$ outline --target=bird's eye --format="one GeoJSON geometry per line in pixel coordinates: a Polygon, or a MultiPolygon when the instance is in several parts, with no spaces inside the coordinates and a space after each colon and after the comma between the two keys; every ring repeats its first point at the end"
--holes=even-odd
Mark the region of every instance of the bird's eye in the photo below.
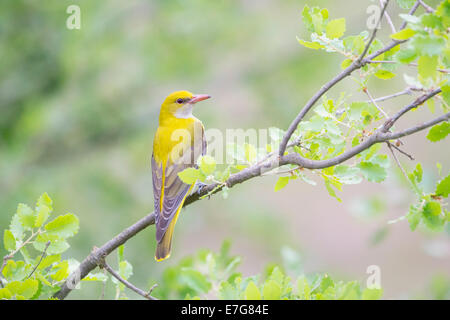
{"type": "Polygon", "coordinates": [[[175,101],[179,104],[181,104],[185,101],[181,98],[180,98],[175,101]]]}

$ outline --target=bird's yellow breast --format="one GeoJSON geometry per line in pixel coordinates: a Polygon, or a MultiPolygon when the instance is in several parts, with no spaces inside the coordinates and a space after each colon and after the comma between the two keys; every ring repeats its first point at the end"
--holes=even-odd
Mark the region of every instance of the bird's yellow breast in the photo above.
{"type": "Polygon", "coordinates": [[[166,116],[164,121],[160,121],[160,124],[156,132],[153,145],[153,154],[156,162],[165,164],[167,160],[173,163],[182,156],[182,152],[193,145],[195,141],[202,138],[202,134],[203,126],[200,120],[194,117],[186,118],[178,118],[171,116],[166,116]]]}

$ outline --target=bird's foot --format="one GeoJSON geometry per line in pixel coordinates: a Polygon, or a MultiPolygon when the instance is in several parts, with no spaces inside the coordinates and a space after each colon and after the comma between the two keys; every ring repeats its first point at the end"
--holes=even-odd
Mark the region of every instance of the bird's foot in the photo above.
{"type": "Polygon", "coordinates": [[[199,196],[202,196],[202,191],[203,193],[204,188],[208,186],[209,185],[202,182],[198,181],[195,186],[196,186],[197,190],[198,191],[196,191],[199,196]]]}
{"type": "MultiPolygon", "coordinates": [[[[206,196],[203,194],[205,188],[209,186],[210,185],[205,183],[198,181],[197,182],[195,185],[197,188],[197,194],[200,196],[204,196],[202,197],[206,196]]],[[[209,200],[209,195],[208,198],[209,200]]]]}

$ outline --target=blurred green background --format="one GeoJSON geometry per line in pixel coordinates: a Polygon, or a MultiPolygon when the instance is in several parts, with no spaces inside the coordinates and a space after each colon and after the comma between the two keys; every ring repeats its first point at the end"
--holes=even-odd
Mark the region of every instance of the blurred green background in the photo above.
{"type": "MultiPolygon", "coordinates": [[[[17,0],[0,2],[0,230],[5,228],[20,201],[30,204],[45,191],[54,199],[56,213],[73,212],[80,218],[81,227],[67,254],[81,261],[94,246],[99,246],[152,210],[153,204],[150,162],[153,134],[156,129],[160,104],[169,92],[182,89],[212,95],[213,99],[198,106],[195,113],[207,128],[266,128],[270,126],[286,128],[310,96],[339,71],[342,57],[300,47],[295,36],[310,39],[301,21],[301,10],[305,4],[328,7],[331,18],[347,17],[347,34],[357,34],[366,29],[367,7],[379,1],[345,1],[255,0],[194,0],[68,1],[64,0],[36,1],[17,0]],[[66,7],[75,3],[81,7],[81,30],[66,29],[66,7]]],[[[385,183],[347,186],[341,194],[342,204],[328,196],[323,183],[313,186],[298,182],[277,193],[273,192],[275,177],[256,178],[232,189],[226,201],[219,195],[192,205],[185,209],[177,225],[172,257],[159,265],[154,260],[155,235],[152,226],[126,243],[125,256],[135,266],[132,282],[141,287],[147,287],[159,278],[164,268],[201,248],[217,250],[225,237],[232,240],[232,253],[243,256],[242,269],[245,275],[260,273],[267,263],[280,261],[281,248],[288,246],[302,253],[304,267],[307,272],[328,272],[341,278],[365,281],[367,267],[374,264],[380,266],[385,298],[436,297],[436,291],[449,286],[450,246],[448,234],[434,235],[411,231],[405,221],[390,225],[386,222],[405,214],[413,196],[392,165],[392,173],[385,183]]],[[[437,179],[436,160],[442,163],[444,172],[450,167],[448,142],[427,143],[424,132],[404,139],[405,149],[425,166],[425,180],[431,185],[437,179]]],[[[402,76],[390,81],[373,80],[370,84],[371,93],[380,96],[400,91],[405,87],[402,76]]],[[[75,290],[69,298],[98,298],[102,289],[99,284],[83,283],[82,290],[75,290]]],[[[352,99],[364,98],[352,80],[346,80],[328,95],[337,98],[342,90],[352,93],[352,99]]],[[[412,97],[401,97],[382,105],[387,110],[396,110],[409,101],[412,97]]],[[[431,115],[428,110],[414,112],[402,125],[411,124],[431,115]]],[[[391,0],[390,13],[398,26],[401,9],[391,0]]],[[[387,43],[389,28],[384,22],[380,38],[387,43]]],[[[404,69],[414,74],[416,69],[404,69]]]]}

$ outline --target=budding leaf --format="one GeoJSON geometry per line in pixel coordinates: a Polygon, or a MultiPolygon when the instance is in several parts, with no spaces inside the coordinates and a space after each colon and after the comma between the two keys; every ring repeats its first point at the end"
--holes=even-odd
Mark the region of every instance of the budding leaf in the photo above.
{"type": "Polygon", "coordinates": [[[206,155],[200,158],[198,163],[199,163],[200,170],[201,170],[203,174],[207,176],[211,174],[215,171],[216,167],[216,162],[214,158],[210,156],[206,155]]]}
{"type": "Polygon", "coordinates": [[[396,76],[395,75],[395,74],[389,71],[380,69],[374,74],[377,78],[385,80],[390,79],[396,76]]]}
{"type": "Polygon", "coordinates": [[[415,31],[409,28],[407,28],[395,33],[390,35],[391,38],[397,40],[405,40],[411,38],[415,33],[415,31]]]}
{"type": "Polygon", "coordinates": [[[331,39],[338,38],[342,37],[344,34],[346,30],[346,22],[345,18],[341,18],[339,19],[333,20],[328,23],[326,27],[326,33],[327,37],[331,39]]]}
{"type": "Polygon", "coordinates": [[[282,189],[288,184],[290,177],[279,177],[275,186],[274,191],[276,192],[282,189]]]}
{"type": "Polygon", "coordinates": [[[450,192],[450,175],[449,175],[437,183],[435,194],[444,197],[448,197],[448,196],[450,192]]]}
{"type": "Polygon", "coordinates": [[[251,281],[248,285],[244,293],[244,296],[245,300],[261,300],[261,295],[257,287],[253,281],[251,281]]]}
{"type": "Polygon", "coordinates": [[[5,249],[8,251],[14,251],[16,248],[16,242],[15,238],[13,234],[10,230],[5,230],[4,232],[4,236],[3,240],[5,249]]]}
{"type": "Polygon", "coordinates": [[[307,48],[308,48],[316,50],[318,49],[325,48],[324,46],[317,42],[311,42],[302,40],[297,38],[297,39],[299,43],[307,48]]]}
{"type": "Polygon", "coordinates": [[[196,182],[198,180],[203,180],[206,178],[199,169],[196,169],[191,167],[186,169],[181,172],[178,173],[179,178],[185,183],[188,184],[192,184],[196,182]]]}

